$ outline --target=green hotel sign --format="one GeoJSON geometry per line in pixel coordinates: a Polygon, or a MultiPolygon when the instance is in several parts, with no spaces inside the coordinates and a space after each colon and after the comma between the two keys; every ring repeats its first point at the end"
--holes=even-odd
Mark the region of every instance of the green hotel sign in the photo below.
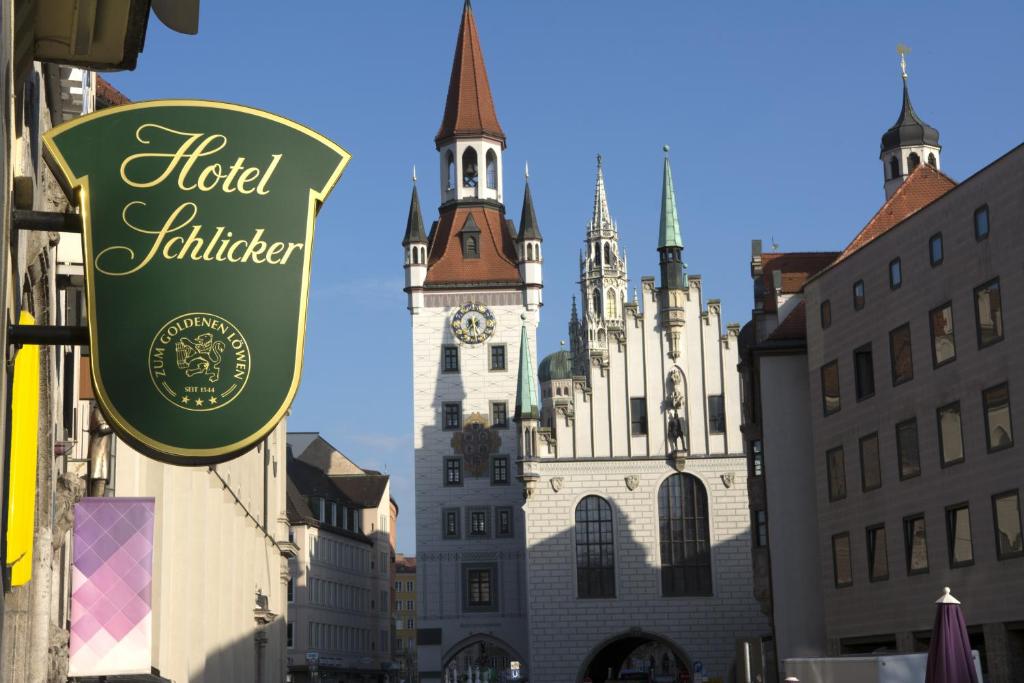
{"type": "Polygon", "coordinates": [[[180,464],[206,464],[233,458],[262,440],[282,419],[296,393],[300,379],[315,215],[351,157],[347,152],[323,136],[282,117],[234,104],[166,99],[111,108],[58,126],[44,136],[47,161],[70,193],[75,191],[83,219],[83,244],[93,385],[99,403],[120,436],[151,457],[180,464]]]}

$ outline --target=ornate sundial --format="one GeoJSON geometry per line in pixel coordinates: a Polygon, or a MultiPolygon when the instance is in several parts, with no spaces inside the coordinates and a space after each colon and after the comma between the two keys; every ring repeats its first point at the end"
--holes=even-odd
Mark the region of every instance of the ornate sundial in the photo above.
{"type": "Polygon", "coordinates": [[[495,316],[485,305],[478,303],[467,303],[460,307],[452,317],[451,326],[454,335],[461,341],[468,344],[477,344],[483,342],[493,334],[496,324],[495,316]]]}

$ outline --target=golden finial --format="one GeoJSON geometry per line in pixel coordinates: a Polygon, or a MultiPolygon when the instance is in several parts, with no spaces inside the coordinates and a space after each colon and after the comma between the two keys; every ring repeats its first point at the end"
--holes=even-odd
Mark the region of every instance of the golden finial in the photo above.
{"type": "Polygon", "coordinates": [[[900,64],[902,77],[905,81],[908,77],[906,67],[906,55],[910,54],[911,48],[903,43],[899,43],[896,48],[897,52],[900,56],[900,64]]]}

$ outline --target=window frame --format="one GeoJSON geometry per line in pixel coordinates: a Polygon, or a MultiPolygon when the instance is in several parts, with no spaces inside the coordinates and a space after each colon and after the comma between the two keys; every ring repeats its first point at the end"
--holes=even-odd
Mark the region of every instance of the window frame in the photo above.
{"type": "Polygon", "coordinates": [[[995,544],[996,556],[999,561],[1024,557],[1024,542],[1020,550],[1006,553],[1001,552],[999,521],[996,506],[997,501],[1012,496],[1016,498],[1017,504],[1017,514],[1018,532],[1024,535],[1024,519],[1022,519],[1020,497],[1019,489],[1011,489],[991,495],[991,503],[993,519],[993,528],[995,544]]]}
{"type": "Polygon", "coordinates": [[[492,529],[491,508],[484,506],[470,506],[466,508],[466,533],[465,535],[467,539],[486,539],[492,537],[492,529]],[[474,530],[474,515],[483,515],[483,531],[478,532],[474,530]]]}
{"type": "Polygon", "coordinates": [[[940,265],[944,262],[944,242],[942,232],[940,231],[930,236],[928,242],[929,262],[932,267],[936,267],[940,265]],[[938,243],[939,253],[938,257],[936,260],[934,245],[938,243]]]}
{"type": "Polygon", "coordinates": [[[508,406],[508,401],[490,401],[491,427],[498,429],[508,429],[510,425],[508,406]],[[497,411],[494,409],[499,406],[503,407],[504,417],[500,424],[497,419],[497,411]]]}
{"type": "Polygon", "coordinates": [[[460,350],[458,345],[450,344],[442,345],[442,373],[450,374],[459,373],[461,368],[460,350]],[[449,366],[449,353],[453,353],[454,359],[454,367],[449,366]]]}
{"type": "Polygon", "coordinates": [[[509,506],[500,506],[495,508],[494,521],[494,534],[495,538],[509,538],[514,537],[514,523],[513,508],[509,506]],[[500,522],[502,514],[508,514],[508,530],[502,532],[500,522]]]}
{"type": "Polygon", "coordinates": [[[831,546],[833,565],[833,571],[834,587],[837,589],[843,589],[854,585],[852,554],[852,544],[849,532],[840,532],[831,536],[831,546]],[[847,547],[847,565],[846,567],[849,578],[847,582],[840,582],[840,576],[837,553],[837,541],[845,539],[847,547]]]}
{"type": "Polygon", "coordinates": [[[938,452],[940,459],[940,467],[945,468],[961,464],[966,461],[966,450],[963,437],[963,414],[960,400],[951,401],[936,408],[936,422],[938,445],[938,452]],[[942,424],[941,418],[943,411],[955,406],[959,420],[960,456],[957,460],[947,460],[945,456],[945,441],[943,437],[942,424]]]}
{"type": "Polygon", "coordinates": [[[910,323],[907,322],[889,331],[889,336],[890,360],[892,385],[894,387],[904,384],[914,379],[914,374],[912,344],[912,337],[910,323]],[[909,365],[910,370],[909,375],[901,379],[897,377],[897,371],[896,348],[894,342],[896,335],[905,329],[907,336],[907,345],[909,349],[910,358],[909,365]]]}
{"type": "Polygon", "coordinates": [[[603,495],[589,494],[579,500],[573,508],[573,545],[575,566],[576,600],[613,599],[617,597],[615,537],[616,528],[614,510],[608,500],[603,495]],[[600,559],[597,566],[590,565],[595,545],[600,559]],[[606,549],[611,557],[611,566],[606,568],[603,564],[606,549]],[[594,500],[595,509],[584,509],[584,505],[589,505],[594,500]],[[611,541],[606,543],[602,538],[605,533],[609,534],[611,541]],[[594,574],[596,574],[598,586],[594,591],[594,574]],[[598,515],[596,519],[589,518],[592,511],[598,515]],[[581,567],[581,558],[586,561],[581,567]],[[581,536],[585,542],[580,542],[581,536]],[[595,536],[597,541],[591,541],[595,536]]]}
{"type": "Polygon", "coordinates": [[[861,472],[862,493],[868,492],[880,489],[883,484],[880,448],[879,433],[876,431],[859,438],[858,443],[859,457],[861,472]],[[866,472],[864,454],[864,443],[870,440],[874,440],[875,444],[875,450],[876,470],[878,473],[878,483],[874,486],[868,487],[865,474],[866,472]]]}
{"type": "Polygon", "coordinates": [[[979,242],[987,240],[990,233],[991,225],[991,217],[989,207],[987,203],[985,203],[977,208],[973,214],[973,225],[975,240],[979,242]],[[978,216],[983,213],[985,216],[985,234],[979,234],[979,229],[978,216]]]}
{"type": "Polygon", "coordinates": [[[442,431],[459,431],[462,427],[462,401],[456,402],[442,402],[442,431]],[[448,417],[447,413],[448,409],[455,407],[457,420],[457,425],[453,426],[449,426],[447,418],[448,417]]]}
{"type": "Polygon", "coordinates": [[[1000,278],[997,276],[975,287],[973,291],[973,304],[975,315],[977,341],[979,350],[990,347],[1001,342],[1005,339],[1005,322],[1003,318],[1002,293],[1000,278]],[[978,298],[978,293],[982,290],[990,287],[994,282],[999,293],[999,318],[1000,332],[999,336],[986,342],[982,342],[981,313],[978,298]]]}
{"type": "Polygon", "coordinates": [[[828,329],[832,323],[831,304],[829,299],[825,299],[819,306],[821,329],[828,329]]]}
{"type": "Polygon", "coordinates": [[[646,436],[649,431],[649,426],[647,416],[646,396],[640,397],[630,397],[629,401],[630,419],[630,436],[646,436]],[[638,405],[642,407],[642,414],[639,420],[637,414],[638,412],[636,408],[638,405]]]}
{"type": "Polygon", "coordinates": [[[874,396],[876,391],[875,382],[872,344],[869,342],[858,347],[853,350],[853,359],[855,386],[855,393],[856,401],[859,402],[866,400],[874,396]],[[864,391],[865,387],[862,387],[861,367],[859,359],[865,356],[869,359],[870,373],[870,391],[864,391]]]}
{"type": "Polygon", "coordinates": [[[443,459],[443,487],[460,487],[464,485],[464,475],[461,456],[445,456],[443,459]],[[449,474],[453,464],[457,466],[457,481],[451,481],[449,474]]]}
{"type": "Polygon", "coordinates": [[[982,410],[985,429],[986,445],[986,453],[993,453],[1012,448],[1014,444],[1012,417],[1012,404],[1008,380],[998,384],[984,388],[982,391],[982,410]],[[1006,396],[1006,407],[1010,429],[1010,440],[1008,444],[994,447],[991,442],[991,429],[989,419],[989,409],[986,396],[990,392],[1005,388],[1006,396]]]}
{"type": "Polygon", "coordinates": [[[900,288],[902,284],[902,277],[901,258],[896,256],[889,264],[889,281],[890,289],[894,291],[900,288]],[[896,276],[894,279],[894,272],[896,276]]]}
{"type": "Polygon", "coordinates": [[[845,455],[843,445],[839,445],[827,450],[825,454],[826,464],[828,498],[829,502],[835,502],[843,500],[847,497],[848,491],[846,478],[845,455]],[[833,475],[834,471],[832,454],[838,451],[841,457],[842,465],[841,472],[842,478],[841,482],[842,486],[842,490],[841,495],[834,493],[833,488],[833,475]]]}
{"type": "Polygon", "coordinates": [[[708,394],[707,399],[707,407],[708,431],[709,435],[727,434],[727,417],[725,399],[723,392],[718,394],[708,394]],[[717,399],[721,406],[721,412],[720,429],[718,428],[719,421],[712,421],[712,399],[717,399]]]}
{"type": "Polygon", "coordinates": [[[975,563],[975,555],[973,545],[973,530],[971,519],[969,503],[966,501],[946,506],[944,513],[945,517],[947,548],[950,568],[954,569],[971,566],[975,563]],[[968,561],[956,562],[954,554],[954,541],[953,514],[961,510],[966,510],[968,517],[968,529],[970,536],[970,553],[971,557],[968,561]]]}
{"type": "Polygon", "coordinates": [[[838,413],[841,409],[842,405],[841,396],[841,385],[839,375],[839,370],[838,359],[835,359],[822,365],[820,369],[821,393],[823,413],[825,417],[838,413]],[[835,371],[836,387],[836,408],[830,411],[828,405],[826,390],[826,372],[830,367],[834,367],[835,371]]]}
{"type": "Polygon", "coordinates": [[[922,472],[920,453],[921,449],[920,444],[920,433],[918,428],[916,415],[912,417],[901,421],[895,424],[894,428],[897,457],[897,464],[900,481],[911,479],[921,476],[922,472]],[[901,427],[912,424],[914,428],[916,447],[916,473],[904,475],[904,455],[899,436],[901,427]]]}
{"type": "Polygon", "coordinates": [[[510,468],[510,458],[506,455],[496,455],[491,457],[491,485],[504,486],[509,485],[511,480],[509,468],[510,468]],[[504,479],[498,479],[499,461],[504,461],[504,479]]]}
{"type": "Polygon", "coordinates": [[[933,365],[933,369],[939,368],[955,361],[957,357],[956,346],[956,337],[955,333],[956,329],[955,319],[953,315],[953,310],[952,301],[949,300],[933,308],[929,312],[929,328],[931,343],[931,350],[933,365]],[[937,338],[935,333],[934,316],[937,312],[944,310],[948,308],[950,313],[951,329],[951,336],[953,340],[953,353],[951,357],[939,362],[936,346],[936,342],[937,338]]]}
{"type": "Polygon", "coordinates": [[[458,508],[442,508],[442,538],[446,540],[461,539],[461,516],[458,508]],[[455,522],[455,529],[453,533],[449,533],[449,528],[447,523],[449,519],[449,515],[453,515],[455,522]]]}
{"type": "Polygon", "coordinates": [[[713,597],[715,593],[715,583],[711,528],[709,495],[704,482],[694,475],[685,472],[671,474],[661,482],[657,493],[659,533],[659,555],[661,598],[685,597],[713,597]],[[670,545],[681,543],[683,559],[678,565],[672,556],[666,557],[666,543],[670,545]],[[668,487],[679,486],[679,516],[674,515],[672,492],[668,487]],[[685,572],[689,568],[699,583],[706,579],[706,591],[702,585],[687,586],[685,572]],[[677,585],[675,570],[681,570],[683,574],[682,587],[677,585]],[[696,548],[689,558],[685,557],[687,544],[691,544],[696,548]],[[695,532],[694,537],[688,539],[685,532],[690,525],[695,532]],[[671,573],[666,578],[666,569],[671,573]]]}
{"type": "Polygon", "coordinates": [[[860,311],[865,307],[866,301],[866,287],[863,279],[859,279],[853,283],[852,291],[853,297],[853,307],[855,311],[860,311]],[[858,287],[861,293],[858,296],[858,287]]]}
{"type": "Polygon", "coordinates": [[[866,527],[866,547],[868,563],[868,578],[870,583],[886,581],[890,578],[888,551],[888,537],[884,522],[866,527]],[[885,575],[875,576],[874,571],[874,560],[878,549],[877,542],[877,538],[872,537],[880,530],[885,538],[882,548],[885,554],[885,575]]]}
{"type": "Polygon", "coordinates": [[[752,523],[753,541],[754,547],[768,547],[768,534],[767,511],[759,509],[753,511],[752,518],[752,523]]]}
{"type": "Polygon", "coordinates": [[[488,345],[488,367],[490,372],[507,372],[508,368],[508,361],[507,344],[503,343],[494,343],[488,345]],[[495,366],[495,352],[500,350],[502,363],[500,368],[495,366]]]}
{"type": "Polygon", "coordinates": [[[925,514],[922,512],[917,513],[905,516],[902,521],[904,539],[905,561],[906,571],[908,576],[928,574],[930,570],[930,560],[928,543],[927,538],[927,523],[925,514]],[[915,569],[912,567],[913,549],[913,529],[912,524],[917,521],[921,521],[923,528],[925,567],[915,569]]]}
{"type": "Polygon", "coordinates": [[[496,563],[467,563],[462,565],[462,602],[463,612],[494,612],[498,610],[499,601],[497,588],[499,584],[498,579],[498,567],[496,563]],[[480,603],[474,604],[471,600],[470,578],[473,572],[488,572],[488,595],[490,599],[488,603],[480,603]]]}

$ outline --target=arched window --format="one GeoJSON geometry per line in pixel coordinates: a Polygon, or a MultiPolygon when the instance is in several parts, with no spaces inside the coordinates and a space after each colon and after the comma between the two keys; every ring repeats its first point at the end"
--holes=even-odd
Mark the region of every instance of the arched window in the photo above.
{"type": "Polygon", "coordinates": [[[928,162],[927,160],[928,165],[934,168],[937,168],[937,161],[935,156],[934,153],[930,153],[928,157],[928,162]]]}
{"type": "Polygon", "coordinates": [[[617,317],[617,298],[614,290],[609,290],[606,298],[607,304],[607,317],[613,319],[617,317]]]}
{"type": "Polygon", "coordinates": [[[447,188],[449,191],[455,189],[455,179],[456,175],[455,166],[455,161],[453,153],[449,150],[447,156],[447,188]]]}
{"type": "Polygon", "coordinates": [[[601,293],[599,289],[595,289],[593,292],[593,313],[596,315],[600,315],[601,311],[601,293]]]}
{"type": "Polygon", "coordinates": [[[894,155],[890,160],[889,164],[890,172],[890,179],[896,178],[900,176],[900,169],[899,158],[894,155]]]}
{"type": "Polygon", "coordinates": [[[476,188],[478,184],[478,157],[475,149],[471,147],[465,150],[462,157],[463,188],[476,188]]]}
{"type": "Polygon", "coordinates": [[[912,152],[907,159],[908,173],[912,173],[920,164],[920,158],[917,154],[912,152]]]}
{"type": "Polygon", "coordinates": [[[477,239],[475,236],[469,235],[465,237],[465,251],[464,258],[479,258],[479,251],[477,239]]]}
{"type": "Polygon", "coordinates": [[[609,243],[604,243],[604,265],[608,266],[612,265],[611,251],[609,243]]]}
{"type": "Polygon", "coordinates": [[[614,549],[612,512],[609,503],[599,496],[591,495],[582,499],[575,509],[575,536],[578,598],[606,598],[615,596],[614,549]]]}
{"type": "Polygon", "coordinates": [[[689,474],[674,474],[664,481],[659,490],[658,498],[661,562],[662,592],[665,596],[712,595],[712,583],[707,494],[702,483],[695,477],[689,474]]]}
{"type": "Polygon", "coordinates": [[[486,178],[487,188],[492,189],[497,189],[497,158],[493,149],[487,151],[486,158],[486,178]]]}

